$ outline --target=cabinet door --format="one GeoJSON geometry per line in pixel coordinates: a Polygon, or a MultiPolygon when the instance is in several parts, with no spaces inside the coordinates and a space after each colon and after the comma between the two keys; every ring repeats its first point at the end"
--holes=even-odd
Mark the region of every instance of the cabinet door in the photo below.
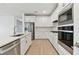
{"type": "Polygon", "coordinates": [[[25,37],[21,39],[21,54],[24,55],[26,51],[27,46],[27,42],[26,37],[25,37]]]}
{"type": "Polygon", "coordinates": [[[27,37],[28,42],[31,43],[31,33],[29,33],[29,35],[27,37]]]}
{"type": "Polygon", "coordinates": [[[55,41],[57,44],[58,40],[58,33],[53,34],[55,35],[55,40],[57,41],[55,41]]]}
{"type": "Polygon", "coordinates": [[[27,44],[27,49],[28,49],[32,42],[31,39],[31,34],[30,34],[26,36],[27,44]]]}

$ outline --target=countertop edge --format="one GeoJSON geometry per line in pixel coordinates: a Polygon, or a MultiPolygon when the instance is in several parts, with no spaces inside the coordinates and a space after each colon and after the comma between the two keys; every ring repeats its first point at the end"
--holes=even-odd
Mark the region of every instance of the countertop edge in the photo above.
{"type": "Polygon", "coordinates": [[[29,35],[30,33],[25,34],[17,37],[8,37],[10,39],[7,42],[2,41],[2,43],[0,42],[0,48],[16,40],[17,40],[29,35]],[[10,40],[11,39],[11,40],[10,40]]]}

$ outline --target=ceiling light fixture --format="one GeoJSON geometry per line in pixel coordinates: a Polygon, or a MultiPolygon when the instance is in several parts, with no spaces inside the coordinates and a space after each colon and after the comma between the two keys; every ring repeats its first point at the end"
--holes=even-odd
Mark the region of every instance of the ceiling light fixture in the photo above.
{"type": "Polygon", "coordinates": [[[43,11],[44,15],[46,12],[44,9],[43,11]]]}

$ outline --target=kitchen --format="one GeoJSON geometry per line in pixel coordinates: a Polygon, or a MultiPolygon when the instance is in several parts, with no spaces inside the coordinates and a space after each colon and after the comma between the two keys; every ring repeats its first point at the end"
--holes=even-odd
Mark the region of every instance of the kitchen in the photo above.
{"type": "Polygon", "coordinates": [[[67,3],[0,3],[0,55],[70,55],[79,54],[78,52],[79,50],[79,44],[78,42],[79,40],[77,40],[79,36],[78,35],[78,21],[77,23],[78,19],[78,12],[79,12],[78,10],[79,4],[67,3]]]}

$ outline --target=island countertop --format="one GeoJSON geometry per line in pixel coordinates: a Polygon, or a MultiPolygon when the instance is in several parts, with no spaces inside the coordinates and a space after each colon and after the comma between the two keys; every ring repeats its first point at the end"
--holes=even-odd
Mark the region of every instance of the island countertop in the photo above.
{"type": "Polygon", "coordinates": [[[12,37],[13,36],[4,37],[0,38],[0,47],[1,47],[14,41],[22,38],[27,35],[29,35],[30,32],[27,32],[27,33],[20,36],[12,37]]]}

